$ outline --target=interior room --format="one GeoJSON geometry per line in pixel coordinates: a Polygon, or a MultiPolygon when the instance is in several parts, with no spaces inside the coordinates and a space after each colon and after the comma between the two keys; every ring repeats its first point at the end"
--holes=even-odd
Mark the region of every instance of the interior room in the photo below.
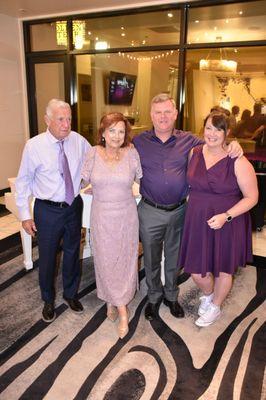
{"type": "Polygon", "coordinates": [[[139,243],[139,289],[129,307],[129,335],[119,340],[113,325],[106,317],[106,304],[97,297],[90,231],[90,215],[91,197],[84,197],[80,266],[82,273],[78,295],[86,311],[80,315],[72,314],[62,300],[61,254],[58,254],[58,275],[56,281],[56,319],[49,325],[41,319],[42,304],[38,283],[38,239],[32,239],[23,231],[15,202],[15,183],[25,143],[47,129],[44,117],[47,102],[54,97],[70,103],[72,114],[72,130],[78,132],[92,145],[98,144],[98,127],[103,114],[121,111],[131,124],[131,139],[152,128],[149,103],[157,93],[166,93],[174,99],[178,112],[176,128],[202,139],[204,120],[214,106],[218,106],[230,111],[237,105],[236,126],[241,126],[243,111],[253,112],[254,104],[261,104],[261,118],[266,118],[266,0],[216,1],[200,0],[182,1],[136,0],[132,3],[125,0],[93,0],[62,1],[19,0],[15,2],[0,2],[0,209],[0,267],[1,329],[3,333],[0,343],[0,397],[7,400],[24,399],[134,400],[179,399],[265,399],[266,392],[264,355],[265,351],[266,193],[266,123],[261,124],[259,132],[240,133],[232,128],[227,139],[228,143],[236,139],[254,167],[259,187],[259,204],[251,210],[253,262],[237,271],[232,289],[222,308],[223,317],[209,328],[195,327],[199,291],[188,274],[181,270],[176,283],[180,285],[179,300],[185,312],[184,320],[177,320],[170,315],[165,304],[160,306],[159,319],[149,322],[144,317],[147,294],[142,247],[139,243]]]}

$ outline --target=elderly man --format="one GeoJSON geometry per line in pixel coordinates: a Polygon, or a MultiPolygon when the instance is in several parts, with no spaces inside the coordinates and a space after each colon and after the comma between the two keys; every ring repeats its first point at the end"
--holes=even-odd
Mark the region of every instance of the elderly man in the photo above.
{"type": "MultiPolygon", "coordinates": [[[[152,320],[157,317],[160,304],[163,298],[165,305],[169,307],[172,315],[178,318],[184,317],[184,312],[177,299],[178,294],[177,277],[178,273],[177,266],[178,256],[186,206],[187,187],[186,178],[186,172],[189,152],[194,147],[203,142],[190,133],[174,129],[175,122],[178,114],[174,100],[166,94],[159,94],[152,99],[151,106],[151,117],[153,124],[153,129],[136,136],[133,142],[139,153],[144,176],[141,180],[140,191],[142,198],[138,207],[140,227],[140,235],[143,247],[146,278],[148,289],[148,303],[145,310],[145,319],[152,320]],[[161,281],[161,260],[163,247],[165,256],[165,280],[164,287],[161,281]]],[[[235,142],[229,146],[234,148],[234,155],[243,154],[240,146],[235,142]]]]}
{"type": "Polygon", "coordinates": [[[83,311],[83,307],[77,298],[77,294],[80,277],[79,252],[81,232],[82,200],[79,194],[81,179],[81,169],[85,154],[90,146],[86,139],[77,133],[71,130],[71,110],[69,104],[53,98],[47,105],[45,119],[47,131],[29,139],[25,146],[19,171],[16,181],[16,201],[19,211],[22,225],[26,232],[32,236],[37,232],[39,252],[39,281],[44,307],[42,313],[43,321],[52,322],[55,318],[54,304],[55,294],[54,283],[56,260],[56,255],[62,238],[63,240],[63,263],[62,267],[63,283],[63,295],[64,299],[72,311],[79,313],[83,311]],[[29,206],[29,200],[32,196],[36,198],[34,208],[34,218],[32,219],[29,206]]]}

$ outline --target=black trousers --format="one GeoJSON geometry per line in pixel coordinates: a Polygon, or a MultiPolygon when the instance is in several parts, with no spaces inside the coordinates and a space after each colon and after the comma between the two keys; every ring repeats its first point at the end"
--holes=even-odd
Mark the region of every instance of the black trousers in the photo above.
{"type": "Polygon", "coordinates": [[[61,241],[63,238],[63,263],[62,267],[63,287],[63,295],[68,298],[75,298],[77,293],[81,274],[79,259],[79,254],[81,234],[81,223],[83,202],[81,197],[77,196],[70,207],[63,208],[57,207],[46,203],[38,199],[35,200],[34,211],[34,220],[36,225],[39,251],[39,282],[43,301],[51,303],[55,300],[55,294],[54,283],[56,263],[56,255],[61,241]]]}

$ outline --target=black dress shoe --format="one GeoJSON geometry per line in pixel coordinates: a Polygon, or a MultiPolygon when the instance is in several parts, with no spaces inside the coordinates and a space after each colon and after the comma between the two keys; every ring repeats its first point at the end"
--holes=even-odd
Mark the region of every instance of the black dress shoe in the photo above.
{"type": "Polygon", "coordinates": [[[170,311],[173,316],[177,318],[183,318],[184,316],[184,311],[182,307],[180,305],[177,300],[175,301],[170,301],[166,299],[164,299],[164,304],[170,308],[170,311]]]}
{"type": "Polygon", "coordinates": [[[83,308],[82,303],[81,305],[80,301],[75,298],[68,298],[64,297],[65,302],[67,303],[71,310],[75,312],[76,313],[82,313],[84,309],[83,308]]]}
{"type": "Polygon", "coordinates": [[[145,318],[150,321],[157,318],[158,316],[158,312],[160,304],[161,303],[157,303],[153,304],[154,303],[148,303],[145,309],[145,318]]]}
{"type": "Polygon", "coordinates": [[[54,309],[54,307],[53,303],[49,303],[45,302],[44,305],[44,307],[42,311],[42,319],[46,322],[50,323],[50,322],[54,321],[54,320],[56,316],[54,309]]]}

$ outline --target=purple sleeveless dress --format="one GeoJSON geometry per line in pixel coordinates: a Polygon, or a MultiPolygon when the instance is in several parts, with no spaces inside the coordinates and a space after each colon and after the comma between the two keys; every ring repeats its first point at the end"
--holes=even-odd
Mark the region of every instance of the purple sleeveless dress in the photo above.
{"type": "Polygon", "coordinates": [[[207,272],[212,272],[215,277],[218,277],[220,272],[224,272],[229,274],[233,274],[239,266],[245,267],[246,263],[252,261],[252,237],[251,222],[249,213],[243,214],[225,223],[221,229],[213,230],[208,226],[207,221],[214,215],[226,212],[243,197],[239,188],[234,171],[234,164],[236,159],[232,159],[228,157],[223,158],[207,170],[202,152],[203,144],[194,148],[194,152],[189,164],[187,174],[187,178],[189,186],[189,199],[186,214],[178,265],[184,268],[186,272],[200,274],[204,277],[207,272]]]}

